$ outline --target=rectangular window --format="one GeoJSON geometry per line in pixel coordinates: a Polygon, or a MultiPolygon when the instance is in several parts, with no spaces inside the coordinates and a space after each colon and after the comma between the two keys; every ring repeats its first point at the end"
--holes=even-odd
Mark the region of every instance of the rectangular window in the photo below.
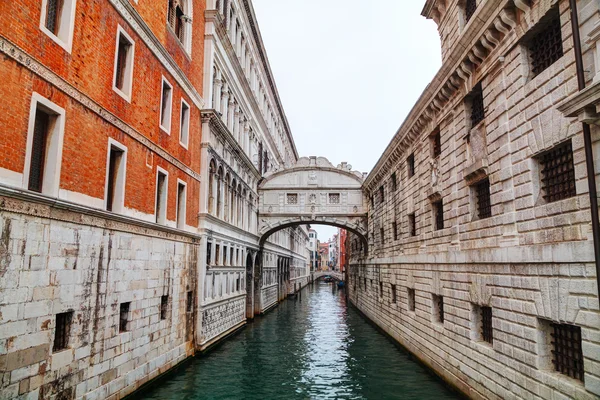
{"type": "Polygon", "coordinates": [[[380,228],[380,236],[381,244],[383,245],[385,242],[385,237],[384,228],[380,228]]]}
{"type": "Polygon", "coordinates": [[[168,304],[169,300],[169,296],[167,295],[163,295],[162,297],[161,295],[160,312],[160,318],[161,320],[165,320],[167,318],[168,304]]]}
{"type": "Polygon", "coordinates": [[[374,196],[372,195],[370,196],[371,208],[374,208],[374,196]]]}
{"type": "Polygon", "coordinates": [[[408,178],[410,178],[414,176],[415,174],[415,160],[414,153],[407,158],[407,160],[408,178]]]}
{"type": "Polygon", "coordinates": [[[398,234],[397,223],[395,222],[392,223],[393,236],[394,240],[398,240],[398,234]]]}
{"type": "Polygon", "coordinates": [[[167,193],[167,173],[158,170],[157,175],[156,191],[155,208],[155,222],[159,224],[166,224],[166,215],[167,193]]]}
{"type": "Polygon", "coordinates": [[[70,312],[60,313],[56,315],[56,321],[54,338],[53,347],[53,352],[57,352],[68,348],[73,313],[71,310],[70,312]]]}
{"type": "Polygon", "coordinates": [[[443,296],[433,295],[432,296],[432,306],[435,319],[435,321],[443,324],[444,322],[444,303],[443,296]]]}
{"type": "Polygon", "coordinates": [[[177,229],[185,229],[186,223],[186,210],[187,200],[186,198],[187,188],[186,184],[182,182],[178,182],[177,199],[177,229]]]}
{"type": "Polygon", "coordinates": [[[470,104],[470,113],[471,127],[474,127],[484,120],[485,116],[484,102],[481,82],[478,82],[473,88],[471,92],[468,96],[468,100],[470,104]]]}
{"type": "Polygon", "coordinates": [[[340,204],[340,194],[338,193],[331,193],[328,195],[329,199],[329,203],[332,204],[340,204]]]}
{"type": "Polygon", "coordinates": [[[573,325],[563,324],[551,323],[551,328],[552,362],[556,371],[575,379],[582,381],[584,380],[584,364],[582,346],[581,328],[573,325]]]}
{"type": "Polygon", "coordinates": [[[130,307],[130,302],[120,303],[119,329],[119,332],[127,332],[128,330],[129,315],[130,307]]]}
{"type": "Polygon", "coordinates": [[[173,90],[172,87],[167,80],[163,76],[162,81],[161,97],[160,120],[160,128],[170,135],[171,125],[172,101],[172,94],[173,90]]]}
{"type": "Polygon", "coordinates": [[[380,194],[380,202],[383,203],[384,203],[385,199],[385,191],[384,186],[381,186],[379,190],[380,194]]]}
{"type": "Polygon", "coordinates": [[[189,142],[189,137],[190,115],[190,108],[188,104],[182,99],[181,104],[180,127],[180,143],[183,147],[188,148],[189,142]]]}
{"type": "Polygon", "coordinates": [[[471,18],[475,12],[477,8],[477,0],[466,0],[465,3],[465,17],[467,23],[471,18]]]}
{"type": "Polygon", "coordinates": [[[40,29],[48,35],[51,39],[68,52],[71,53],[72,45],[76,0],[42,0],[42,8],[40,25],[40,29]]]}
{"type": "Polygon", "coordinates": [[[234,249],[232,246],[230,249],[230,265],[236,265],[234,257],[234,249]]]}
{"type": "Polygon", "coordinates": [[[207,242],[206,257],[206,264],[207,266],[211,265],[212,248],[212,244],[211,242],[207,242]]]}
{"type": "Polygon", "coordinates": [[[530,55],[533,76],[538,75],[553,64],[563,56],[563,48],[560,16],[558,7],[556,6],[549,11],[532,30],[525,41],[530,55]]]}
{"type": "Polygon", "coordinates": [[[493,336],[492,313],[492,307],[480,307],[481,313],[481,336],[483,340],[493,345],[493,336]]]}
{"type": "Polygon", "coordinates": [[[492,215],[491,209],[490,186],[490,182],[487,178],[475,184],[475,191],[477,207],[477,215],[479,219],[490,218],[492,215]]]}
{"type": "Polygon", "coordinates": [[[444,229],[444,221],[443,206],[443,202],[444,201],[440,200],[433,203],[433,209],[435,221],[435,229],[438,230],[444,229]]]}
{"type": "Polygon", "coordinates": [[[127,101],[131,101],[131,95],[133,74],[134,52],[134,43],[131,37],[119,26],[117,32],[116,48],[113,83],[113,89],[127,101]]]}
{"type": "Polygon", "coordinates": [[[384,294],[383,293],[383,282],[380,281],[379,284],[379,294],[380,298],[383,298],[384,294]]]}
{"type": "Polygon", "coordinates": [[[223,261],[223,265],[228,265],[227,260],[228,247],[227,246],[223,246],[223,255],[224,259],[223,261]]]}
{"type": "Polygon", "coordinates": [[[431,140],[432,158],[434,159],[438,158],[441,154],[442,149],[441,148],[441,133],[439,129],[436,129],[429,139],[431,140]]]}
{"type": "Polygon", "coordinates": [[[575,178],[572,145],[570,140],[555,147],[537,158],[540,164],[543,197],[546,202],[553,202],[572,197],[576,195],[575,178]]]}
{"type": "Polygon", "coordinates": [[[109,140],[108,170],[107,174],[106,191],[106,210],[109,211],[121,212],[123,207],[124,199],[125,175],[125,160],[126,162],[125,148],[116,142],[109,140]]]}
{"type": "Polygon", "coordinates": [[[293,194],[289,193],[286,195],[287,199],[287,204],[293,205],[297,205],[298,203],[298,194],[294,193],[293,194]]]}
{"type": "Polygon", "coordinates": [[[218,243],[215,247],[215,265],[219,265],[221,264],[220,255],[220,246],[218,243]]]}
{"type": "Polygon", "coordinates": [[[397,189],[397,177],[396,173],[393,173],[391,177],[392,190],[394,193],[397,189]]]}
{"type": "Polygon", "coordinates": [[[416,228],[416,217],[414,213],[408,215],[408,227],[410,236],[415,236],[417,235],[416,228]]]}
{"type": "Polygon", "coordinates": [[[193,311],[193,291],[188,291],[187,294],[186,308],[186,312],[190,313],[191,312],[193,311]]]}
{"type": "Polygon", "coordinates": [[[415,290],[410,288],[407,288],[408,302],[408,310],[414,312],[416,308],[415,305],[415,290]]]}
{"type": "Polygon", "coordinates": [[[32,144],[31,149],[31,154],[29,176],[28,189],[37,192],[42,192],[44,173],[44,168],[46,163],[47,155],[49,126],[50,124],[50,116],[45,112],[40,109],[36,109],[35,118],[32,144]]]}
{"type": "Polygon", "coordinates": [[[396,289],[396,285],[392,284],[391,287],[391,289],[392,303],[395,304],[397,303],[397,296],[396,289]]]}

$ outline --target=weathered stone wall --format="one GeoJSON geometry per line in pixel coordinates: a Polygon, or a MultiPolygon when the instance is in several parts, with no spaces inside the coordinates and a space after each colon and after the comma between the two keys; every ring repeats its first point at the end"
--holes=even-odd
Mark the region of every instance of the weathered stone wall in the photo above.
{"type": "Polygon", "coordinates": [[[183,360],[194,351],[197,247],[191,238],[74,212],[27,203],[3,197],[0,220],[0,398],[15,398],[20,394],[42,399],[58,398],[69,399],[86,395],[88,399],[105,398],[115,395],[119,398],[183,360]],[[67,350],[53,351],[57,313],[73,311],[67,350]],[[131,301],[126,332],[119,333],[120,304],[131,301]],[[161,295],[169,297],[166,317],[163,321],[160,315],[161,295]],[[192,292],[192,306],[188,308],[188,292],[192,292]],[[20,208],[28,213],[13,212],[20,208]]]}

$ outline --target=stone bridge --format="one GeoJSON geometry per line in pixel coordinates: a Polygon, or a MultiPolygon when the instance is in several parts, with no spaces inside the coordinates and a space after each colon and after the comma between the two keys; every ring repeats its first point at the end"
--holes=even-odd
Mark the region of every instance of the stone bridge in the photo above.
{"type": "Polygon", "coordinates": [[[357,171],[352,171],[350,165],[343,163],[335,167],[324,157],[303,157],[294,166],[267,174],[259,185],[259,231],[261,246],[272,233],[287,227],[305,224],[320,224],[340,227],[356,234],[367,244],[367,202],[362,190],[362,186],[365,176],[357,171]]]}
{"type": "Polygon", "coordinates": [[[335,271],[316,271],[312,273],[312,280],[315,281],[321,278],[326,276],[330,276],[335,279],[339,281],[343,281],[343,276],[341,272],[335,271]]]}

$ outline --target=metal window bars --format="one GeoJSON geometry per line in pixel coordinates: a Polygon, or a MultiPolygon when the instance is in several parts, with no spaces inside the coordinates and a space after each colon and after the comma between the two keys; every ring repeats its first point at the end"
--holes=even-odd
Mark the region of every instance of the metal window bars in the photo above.
{"type": "Polygon", "coordinates": [[[442,199],[438,201],[433,203],[435,216],[435,229],[438,230],[444,229],[444,219],[443,208],[443,204],[442,199]]]}
{"type": "Polygon", "coordinates": [[[493,337],[492,314],[492,307],[485,307],[481,307],[481,317],[482,319],[481,332],[483,340],[493,345],[493,337]]]}
{"type": "Polygon", "coordinates": [[[552,345],[553,363],[556,371],[583,382],[584,378],[584,366],[582,346],[581,328],[577,326],[552,323],[552,345]]]}
{"type": "Polygon", "coordinates": [[[120,306],[119,327],[119,332],[125,332],[128,330],[127,327],[129,316],[130,302],[125,302],[127,303],[121,303],[120,306]]]}
{"type": "Polygon", "coordinates": [[[576,194],[574,164],[573,160],[572,143],[569,141],[554,148],[540,157],[541,166],[543,197],[547,202],[552,202],[575,196],[576,194]]]}
{"type": "Polygon", "coordinates": [[[475,12],[477,8],[477,4],[476,0],[466,0],[465,5],[465,12],[466,22],[468,22],[471,18],[475,12]]]}
{"type": "Polygon", "coordinates": [[[530,54],[532,66],[532,73],[536,76],[546,69],[563,56],[563,47],[562,40],[560,16],[557,9],[551,11],[551,18],[548,22],[542,21],[543,27],[530,40],[528,46],[530,54]]]}
{"type": "Polygon", "coordinates": [[[492,216],[491,208],[490,189],[490,184],[489,179],[485,179],[480,182],[476,184],[477,209],[478,215],[480,219],[488,218],[492,216]]]}
{"type": "Polygon", "coordinates": [[[484,105],[482,87],[481,82],[480,82],[474,86],[469,96],[471,103],[471,127],[474,127],[484,120],[485,116],[485,112],[484,105]]]}
{"type": "Polygon", "coordinates": [[[67,312],[63,313],[56,314],[56,322],[54,338],[53,347],[53,352],[55,352],[66,349],[68,347],[68,343],[73,312],[67,312]]]}

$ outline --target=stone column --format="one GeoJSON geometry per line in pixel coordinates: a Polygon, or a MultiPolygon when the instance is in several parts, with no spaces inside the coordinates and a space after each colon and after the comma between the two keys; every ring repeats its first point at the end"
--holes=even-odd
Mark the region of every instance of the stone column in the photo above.
{"type": "Polygon", "coordinates": [[[235,117],[235,113],[236,103],[234,97],[230,94],[229,98],[228,115],[227,121],[226,124],[231,133],[232,132],[233,132],[234,121],[235,117]]]}
{"type": "Polygon", "coordinates": [[[234,113],[234,119],[233,128],[232,132],[234,137],[239,144],[240,140],[240,124],[241,114],[239,105],[236,105],[234,113]]]}

